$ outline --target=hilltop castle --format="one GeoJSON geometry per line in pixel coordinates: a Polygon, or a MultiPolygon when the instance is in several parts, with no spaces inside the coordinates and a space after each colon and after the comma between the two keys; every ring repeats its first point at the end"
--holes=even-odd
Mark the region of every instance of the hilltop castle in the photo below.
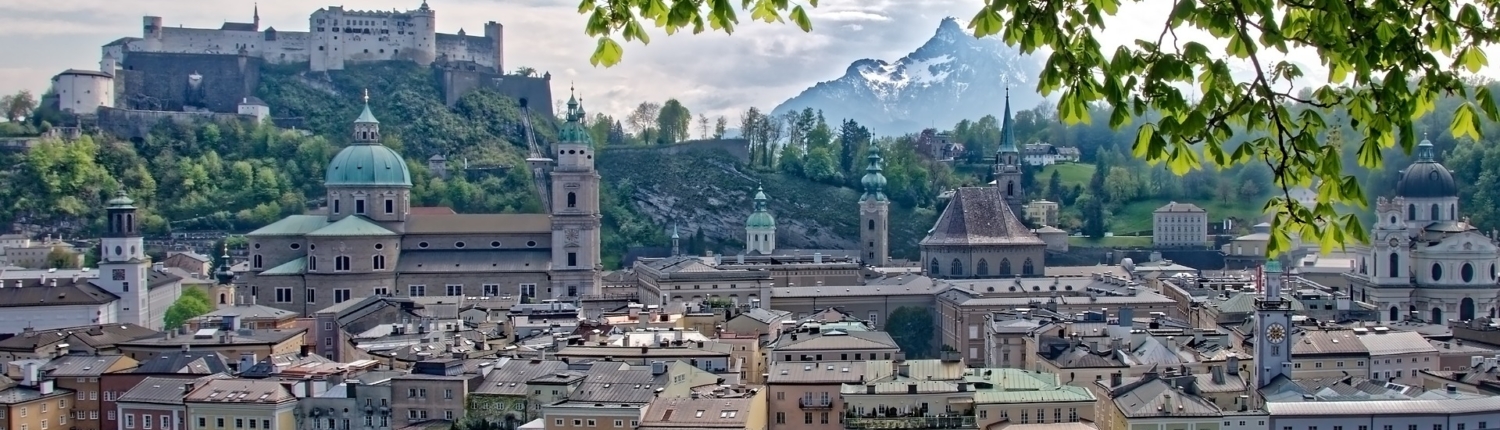
{"type": "Polygon", "coordinates": [[[100,66],[102,72],[114,75],[132,52],[241,55],[261,59],[271,64],[309,63],[312,71],[342,70],[349,62],[408,60],[425,66],[437,62],[466,62],[498,72],[503,71],[503,26],[493,20],[484,25],[484,36],[469,36],[461,29],[456,35],[436,33],[436,12],[424,2],[417,9],[405,11],[367,11],[347,10],[340,6],[321,8],[310,14],[308,31],[284,31],[269,27],[262,30],[257,7],[250,23],[226,22],[218,29],[164,27],[162,17],[145,16],[142,37],[125,37],[103,46],[100,66]]]}

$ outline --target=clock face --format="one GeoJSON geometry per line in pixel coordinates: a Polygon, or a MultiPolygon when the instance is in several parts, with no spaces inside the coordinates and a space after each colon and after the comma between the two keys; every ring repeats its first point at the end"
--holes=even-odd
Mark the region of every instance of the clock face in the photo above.
{"type": "Polygon", "coordinates": [[[1389,241],[1390,246],[1395,247],[1399,246],[1400,242],[1398,238],[1391,238],[1389,241]]]}
{"type": "Polygon", "coordinates": [[[113,269],[112,272],[112,280],[121,281],[125,280],[126,276],[124,269],[113,269]]]}
{"type": "Polygon", "coordinates": [[[574,229],[569,229],[565,231],[565,240],[570,243],[576,243],[578,240],[579,234],[578,230],[574,229]]]}
{"type": "Polygon", "coordinates": [[[1278,343],[1285,339],[1286,334],[1284,326],[1280,324],[1272,324],[1267,329],[1267,340],[1278,343]]]}

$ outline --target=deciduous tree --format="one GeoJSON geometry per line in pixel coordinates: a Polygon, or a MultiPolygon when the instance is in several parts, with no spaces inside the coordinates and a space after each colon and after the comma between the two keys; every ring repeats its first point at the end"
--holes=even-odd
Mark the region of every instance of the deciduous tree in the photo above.
{"type": "Polygon", "coordinates": [[[660,133],[660,141],[664,144],[672,144],[689,138],[690,125],[693,119],[692,114],[677,99],[670,99],[660,106],[656,120],[656,125],[660,133]]]}
{"type": "Polygon", "coordinates": [[[184,288],[181,295],[166,311],[164,318],[164,327],[171,328],[179,327],[189,320],[209,312],[213,310],[212,302],[205,291],[195,287],[184,288]]]}

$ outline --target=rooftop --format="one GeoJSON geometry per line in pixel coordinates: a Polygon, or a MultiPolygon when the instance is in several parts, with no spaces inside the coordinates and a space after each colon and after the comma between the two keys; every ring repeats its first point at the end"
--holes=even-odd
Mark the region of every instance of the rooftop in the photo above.
{"type": "Polygon", "coordinates": [[[278,403],[295,400],[293,394],[277,380],[265,379],[258,380],[238,379],[210,379],[205,383],[200,385],[191,392],[184,396],[183,402],[226,403],[278,403]]]}
{"type": "Polygon", "coordinates": [[[921,242],[922,246],[939,245],[1046,245],[1043,241],[1030,231],[1017,217],[1006,203],[998,187],[965,187],[956,189],[952,199],[926,237],[921,242]]]}

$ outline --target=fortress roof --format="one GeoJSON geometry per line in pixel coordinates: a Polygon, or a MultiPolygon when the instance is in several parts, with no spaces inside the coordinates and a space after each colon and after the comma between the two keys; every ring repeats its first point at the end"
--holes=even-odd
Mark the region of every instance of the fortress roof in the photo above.
{"type": "Polygon", "coordinates": [[[63,72],[58,74],[57,76],[70,75],[80,75],[102,77],[108,78],[112,78],[113,76],[109,74],[102,72],[98,71],[75,69],[68,69],[63,72]]]}

